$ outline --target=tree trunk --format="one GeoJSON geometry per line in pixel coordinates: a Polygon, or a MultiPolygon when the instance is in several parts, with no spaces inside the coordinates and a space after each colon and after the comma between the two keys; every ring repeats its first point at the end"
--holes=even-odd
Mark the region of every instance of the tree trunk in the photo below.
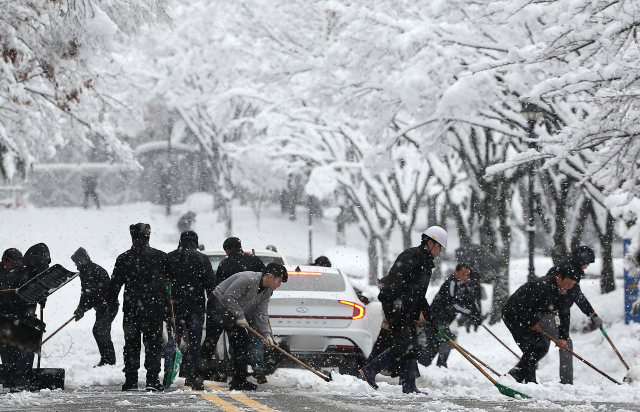
{"type": "Polygon", "coordinates": [[[497,202],[497,213],[499,220],[499,231],[502,242],[502,249],[497,253],[498,259],[498,266],[497,275],[493,283],[494,286],[492,308],[490,318],[490,325],[501,321],[502,309],[509,296],[509,286],[510,282],[509,277],[510,255],[511,233],[511,228],[508,221],[507,205],[509,196],[507,192],[508,188],[508,184],[504,183],[501,186],[500,195],[495,199],[497,202]]]}
{"type": "Polygon", "coordinates": [[[410,227],[401,226],[402,237],[403,243],[403,250],[405,250],[411,247],[412,246],[411,235],[411,231],[412,231],[410,227]]]}
{"type": "Polygon", "coordinates": [[[602,261],[603,259],[601,275],[601,293],[604,294],[611,292],[615,290],[615,282],[613,266],[613,259],[612,246],[614,235],[614,230],[615,220],[607,210],[606,230],[604,235],[600,236],[600,240],[602,248],[602,261]]]}

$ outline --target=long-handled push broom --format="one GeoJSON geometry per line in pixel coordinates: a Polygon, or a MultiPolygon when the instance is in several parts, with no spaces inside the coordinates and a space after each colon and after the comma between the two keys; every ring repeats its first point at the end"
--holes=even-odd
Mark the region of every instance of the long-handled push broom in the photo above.
{"type": "Polygon", "coordinates": [[[485,371],[468,355],[466,350],[461,347],[455,342],[446,335],[440,328],[436,326],[438,331],[438,335],[447,341],[467,359],[471,363],[487,378],[496,386],[501,393],[507,396],[514,398],[528,399],[532,397],[505,386],[499,383],[493,378],[485,371]]]}

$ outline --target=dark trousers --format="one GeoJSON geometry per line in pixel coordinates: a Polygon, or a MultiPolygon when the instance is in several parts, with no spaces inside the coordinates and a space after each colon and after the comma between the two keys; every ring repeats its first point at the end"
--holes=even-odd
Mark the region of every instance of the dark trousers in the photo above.
{"type": "Polygon", "coordinates": [[[405,307],[401,308],[395,308],[392,302],[383,303],[383,310],[390,327],[393,344],[391,349],[395,357],[401,359],[417,359],[419,354],[418,345],[418,340],[417,331],[412,311],[405,307]]]}
{"type": "Polygon", "coordinates": [[[146,377],[147,381],[152,383],[157,381],[161,369],[162,351],[164,346],[162,332],[163,322],[162,318],[132,318],[125,315],[123,325],[125,341],[124,350],[124,362],[125,366],[124,370],[127,380],[133,380],[137,381],[138,371],[140,364],[141,338],[145,348],[145,361],[144,366],[146,370],[146,377]]]}
{"type": "Polygon", "coordinates": [[[246,380],[250,349],[249,345],[249,341],[246,330],[236,324],[236,319],[220,303],[215,297],[213,302],[210,301],[212,307],[207,309],[206,336],[204,343],[200,352],[196,369],[197,375],[202,378],[209,369],[211,362],[215,355],[217,343],[224,330],[229,337],[229,342],[234,354],[233,361],[234,381],[242,381],[246,380]]]}
{"type": "Polygon", "coordinates": [[[516,343],[523,352],[521,359],[516,366],[510,373],[518,382],[532,382],[536,383],[536,371],[538,362],[548,353],[550,342],[540,333],[535,331],[529,326],[521,326],[519,322],[503,317],[504,322],[511,333],[516,343]]]}
{"type": "Polygon", "coordinates": [[[114,316],[110,314],[106,307],[98,307],[96,310],[96,317],[94,326],[92,331],[98,347],[101,357],[101,362],[109,364],[115,364],[116,359],[114,347],[111,337],[111,327],[114,317],[114,316]]]}
{"type": "Polygon", "coordinates": [[[18,348],[8,344],[3,344],[1,348],[2,352],[1,354],[3,365],[3,369],[5,376],[4,387],[26,387],[30,386],[32,375],[32,371],[34,359],[34,353],[24,350],[18,348]]]}
{"type": "MultiPolygon", "coordinates": [[[[573,356],[567,351],[563,350],[559,350],[559,375],[561,384],[573,384],[573,356]]],[[[558,326],[555,320],[555,315],[549,314],[545,314],[539,323],[543,330],[556,339],[559,339],[559,331],[558,326]]],[[[573,350],[572,340],[567,337],[567,345],[569,349],[573,350]]]]}
{"type": "MultiPolygon", "coordinates": [[[[435,356],[438,355],[437,366],[442,366],[447,367],[447,361],[452,348],[450,343],[436,334],[431,328],[427,332],[427,343],[423,348],[418,360],[423,366],[429,366],[432,362],[435,356]]],[[[456,337],[450,330],[450,324],[437,319],[436,323],[449,338],[455,341],[456,337]]]]}
{"type": "MultiPolygon", "coordinates": [[[[189,314],[175,317],[178,345],[184,335],[188,334],[188,347],[183,359],[184,366],[184,370],[186,378],[193,378],[195,375],[195,366],[201,349],[201,345],[204,322],[204,314],[189,314]]],[[[173,352],[175,349],[172,319],[168,319],[167,325],[168,340],[165,349],[165,373],[167,373],[173,352]]]]}

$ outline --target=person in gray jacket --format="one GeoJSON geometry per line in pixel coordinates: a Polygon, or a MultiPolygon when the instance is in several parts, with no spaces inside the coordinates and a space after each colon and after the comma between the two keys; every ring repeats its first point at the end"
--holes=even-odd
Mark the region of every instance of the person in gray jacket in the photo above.
{"type": "Polygon", "coordinates": [[[203,390],[204,373],[209,369],[209,364],[215,353],[217,342],[223,331],[227,332],[231,346],[234,352],[233,368],[234,376],[229,386],[230,390],[257,390],[257,385],[247,381],[247,368],[249,357],[249,341],[246,329],[249,325],[245,317],[249,312],[254,311],[257,331],[265,338],[265,344],[271,347],[275,345],[268,323],[268,305],[272,294],[283,282],[287,282],[288,276],[285,266],[275,263],[271,263],[261,272],[246,271],[238,273],[221,282],[209,297],[207,304],[207,314],[206,337],[198,359],[196,374],[192,388],[196,390],[203,390]]]}

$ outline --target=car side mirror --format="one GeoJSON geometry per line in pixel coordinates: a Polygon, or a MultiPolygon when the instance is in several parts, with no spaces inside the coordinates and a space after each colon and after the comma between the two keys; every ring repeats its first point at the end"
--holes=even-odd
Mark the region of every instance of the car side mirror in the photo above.
{"type": "Polygon", "coordinates": [[[370,302],[369,298],[363,295],[357,295],[359,299],[364,305],[368,305],[370,302]]]}

